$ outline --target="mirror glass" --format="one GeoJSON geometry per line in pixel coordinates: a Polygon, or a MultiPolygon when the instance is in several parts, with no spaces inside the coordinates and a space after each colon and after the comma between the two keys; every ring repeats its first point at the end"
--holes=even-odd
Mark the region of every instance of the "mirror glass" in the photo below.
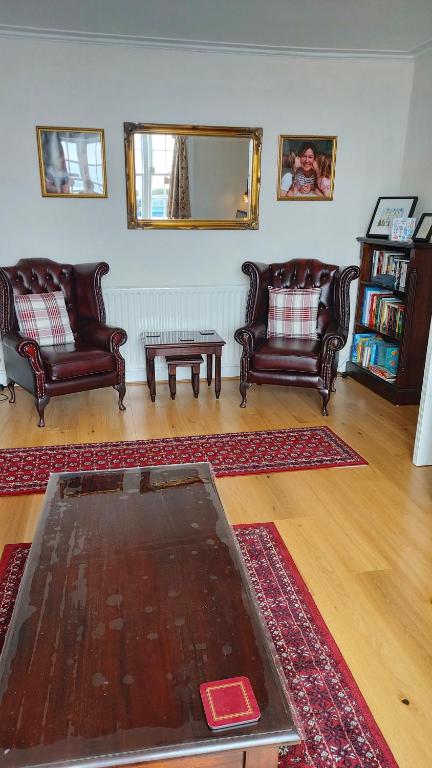
{"type": "Polygon", "coordinates": [[[145,126],[125,123],[126,160],[128,195],[128,225],[133,228],[156,227],[215,228],[258,228],[258,217],[259,157],[261,138],[254,129],[235,129],[176,126],[145,126]]]}

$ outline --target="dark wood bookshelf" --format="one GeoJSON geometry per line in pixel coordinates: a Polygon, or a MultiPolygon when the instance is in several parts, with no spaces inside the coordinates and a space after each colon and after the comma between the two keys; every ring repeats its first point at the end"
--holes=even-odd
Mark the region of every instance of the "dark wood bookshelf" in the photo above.
{"type": "Polygon", "coordinates": [[[378,334],[383,337],[384,340],[388,340],[392,342],[398,343],[401,341],[401,337],[392,334],[386,333],[373,326],[368,325],[356,322],[355,324],[357,328],[361,331],[367,331],[378,334]]]}
{"type": "MultiPolygon", "coordinates": [[[[362,284],[366,286],[382,288],[386,288],[387,287],[383,285],[377,281],[370,280],[368,281],[361,281],[362,284]]],[[[396,296],[399,298],[404,299],[406,294],[405,295],[405,291],[401,291],[393,288],[388,288],[389,292],[391,292],[396,296]]]]}
{"type": "Polygon", "coordinates": [[[390,382],[381,378],[359,364],[350,361],[347,365],[346,372],[361,383],[395,404],[416,404],[420,402],[421,391],[430,324],[432,313],[432,243],[396,242],[381,238],[361,238],[356,238],[360,244],[360,270],[354,328],[354,333],[370,332],[379,334],[384,339],[400,345],[398,369],[395,382],[390,382]],[[403,298],[406,308],[402,335],[398,337],[362,323],[362,310],[366,286],[374,286],[386,289],[399,298],[403,298]],[[404,291],[394,290],[374,281],[372,275],[373,256],[376,249],[400,254],[406,257],[409,263],[404,291]]]}

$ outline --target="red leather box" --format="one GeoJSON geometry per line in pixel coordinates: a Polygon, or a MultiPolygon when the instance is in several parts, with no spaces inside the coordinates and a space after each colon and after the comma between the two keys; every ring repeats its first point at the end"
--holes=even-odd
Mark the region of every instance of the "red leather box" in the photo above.
{"type": "Polygon", "coordinates": [[[200,685],[200,693],[208,725],[212,729],[217,729],[252,723],[258,721],[261,714],[249,680],[245,675],[234,678],[207,682],[200,685]]]}

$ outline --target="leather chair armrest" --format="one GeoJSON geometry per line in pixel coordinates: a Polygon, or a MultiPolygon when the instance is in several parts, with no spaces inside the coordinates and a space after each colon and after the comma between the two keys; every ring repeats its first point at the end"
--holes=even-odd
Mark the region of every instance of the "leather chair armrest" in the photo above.
{"type": "Polygon", "coordinates": [[[321,346],[321,358],[323,362],[340,350],[345,346],[348,334],[346,328],[334,322],[328,327],[322,339],[321,346]]]}
{"type": "Polygon", "coordinates": [[[97,322],[92,322],[81,326],[79,330],[81,336],[85,341],[112,353],[115,354],[118,350],[127,340],[127,334],[122,328],[108,326],[97,322]]]}
{"type": "Polygon", "coordinates": [[[2,340],[4,351],[5,365],[8,377],[30,391],[39,399],[44,397],[46,393],[46,374],[43,362],[41,357],[39,344],[35,340],[12,331],[9,331],[2,335],[2,340]]]}
{"type": "Polygon", "coordinates": [[[267,328],[265,323],[261,322],[256,322],[243,326],[235,331],[234,337],[237,342],[243,346],[243,355],[251,356],[259,345],[259,343],[265,340],[267,328]]]}
{"type": "Polygon", "coordinates": [[[22,357],[29,358],[30,362],[35,361],[40,369],[43,370],[43,365],[40,353],[40,345],[33,339],[11,331],[6,333],[2,337],[2,342],[4,346],[14,351],[22,357]]]}

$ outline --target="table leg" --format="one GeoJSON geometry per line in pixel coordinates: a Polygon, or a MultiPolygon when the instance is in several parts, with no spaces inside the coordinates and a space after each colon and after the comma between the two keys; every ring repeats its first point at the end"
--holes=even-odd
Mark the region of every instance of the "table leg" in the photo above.
{"type": "Polygon", "coordinates": [[[208,386],[210,386],[212,381],[212,377],[213,359],[213,355],[211,354],[207,354],[207,380],[208,386]]]}
{"type": "Polygon", "coordinates": [[[150,391],[151,401],[155,403],[156,395],[155,368],[155,358],[149,356],[147,359],[147,376],[148,384],[150,391]]]}
{"type": "Polygon", "coordinates": [[[244,768],[276,768],[278,764],[278,747],[271,746],[269,747],[265,747],[246,750],[244,768]]]}
{"type": "Polygon", "coordinates": [[[194,364],[192,367],[192,386],[195,399],[196,398],[198,398],[199,392],[200,381],[199,377],[200,373],[200,364],[198,363],[199,364],[194,364]]]}
{"type": "Polygon", "coordinates": [[[221,354],[215,354],[215,394],[217,399],[219,399],[221,390],[221,354]]]}
{"type": "Polygon", "coordinates": [[[175,400],[176,394],[176,368],[173,364],[168,366],[168,370],[169,388],[172,401],[173,400],[175,400]]]}

